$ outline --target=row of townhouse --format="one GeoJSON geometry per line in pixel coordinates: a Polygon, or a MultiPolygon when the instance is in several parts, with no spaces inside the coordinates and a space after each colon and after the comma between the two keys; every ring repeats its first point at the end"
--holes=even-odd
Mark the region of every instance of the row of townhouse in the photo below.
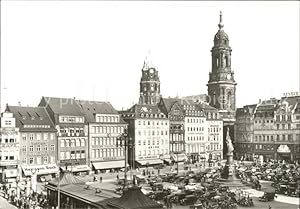
{"type": "Polygon", "coordinates": [[[207,159],[222,159],[222,121],[219,117],[217,110],[205,104],[201,104],[175,98],[161,99],[158,105],[137,104],[127,111],[117,112],[109,102],[81,101],[73,99],[43,97],[37,107],[7,106],[1,118],[0,159],[0,173],[2,181],[14,181],[19,173],[28,176],[35,174],[42,176],[51,174],[55,175],[59,169],[63,170],[67,169],[75,173],[113,169],[120,169],[125,167],[125,148],[120,136],[128,129],[128,162],[132,167],[158,164],[164,161],[184,161],[189,157],[194,161],[199,161],[200,157],[207,159]]]}
{"type": "Polygon", "coordinates": [[[283,160],[291,162],[296,161],[300,161],[300,96],[294,96],[292,97],[283,97],[279,99],[274,98],[269,100],[263,101],[253,105],[247,105],[242,108],[238,108],[236,115],[235,133],[237,157],[240,159],[247,159],[249,160],[258,159],[266,161],[272,159],[279,160],[283,160]]]}
{"type": "Polygon", "coordinates": [[[149,62],[145,61],[142,70],[142,75],[140,83],[140,96],[139,103],[134,105],[128,110],[118,112],[109,102],[85,101],[66,98],[43,97],[37,107],[7,106],[6,111],[3,115],[4,120],[1,125],[1,137],[0,146],[6,148],[1,150],[1,169],[2,179],[6,179],[10,175],[15,179],[18,172],[28,176],[35,174],[40,175],[53,175],[60,170],[69,170],[76,173],[124,168],[128,164],[132,167],[152,165],[163,163],[185,161],[189,159],[193,162],[204,160],[211,160],[222,159],[223,147],[223,122],[217,109],[201,102],[195,102],[189,99],[163,98],[160,94],[160,82],[157,69],[149,62]],[[10,126],[6,121],[9,117],[11,121],[10,126]]]}
{"type": "Polygon", "coordinates": [[[128,123],[129,151],[128,155],[129,163],[132,167],[140,166],[162,164],[160,163],[182,162],[189,159],[193,162],[198,162],[202,159],[209,159],[213,160],[222,159],[223,147],[223,122],[219,115],[218,110],[206,104],[200,104],[190,101],[174,98],[161,98],[160,102],[156,105],[142,104],[136,104],[129,109],[124,111],[120,111],[122,118],[128,123]]]}
{"type": "Polygon", "coordinates": [[[134,167],[138,166],[153,165],[163,163],[178,162],[182,162],[189,159],[193,162],[197,162],[201,159],[222,159],[223,147],[223,122],[219,114],[217,109],[210,106],[205,103],[201,103],[186,99],[172,98],[163,98],[160,93],[160,81],[157,69],[151,62],[145,61],[142,70],[142,74],[140,84],[140,94],[139,103],[134,105],[127,110],[120,111],[121,116],[128,124],[129,152],[128,159],[129,164],[134,167]]]}
{"type": "Polygon", "coordinates": [[[74,173],[89,172],[93,170],[97,171],[111,169],[122,169],[125,165],[124,160],[125,158],[124,147],[119,146],[117,138],[122,134],[127,127],[127,125],[110,103],[106,102],[86,101],[80,101],[73,99],[43,97],[37,107],[7,106],[1,118],[0,157],[0,178],[2,182],[16,181],[18,176],[31,176],[35,174],[39,176],[55,175],[60,169],[64,170],[68,169],[74,173]]]}

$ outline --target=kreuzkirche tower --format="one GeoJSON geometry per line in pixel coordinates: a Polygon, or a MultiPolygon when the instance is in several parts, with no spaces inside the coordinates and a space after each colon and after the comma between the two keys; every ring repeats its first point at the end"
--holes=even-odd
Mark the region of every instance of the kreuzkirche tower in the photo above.
{"type": "MultiPolygon", "coordinates": [[[[229,37],[225,32],[223,28],[224,26],[222,18],[222,12],[220,12],[220,21],[218,25],[219,29],[214,38],[214,45],[211,50],[212,60],[212,65],[211,70],[209,74],[208,89],[208,101],[210,105],[218,109],[221,116],[222,116],[224,123],[224,128],[223,126],[224,134],[222,135],[226,136],[225,130],[226,131],[228,127],[230,130],[230,137],[233,138],[234,136],[234,124],[235,120],[236,100],[236,84],[234,77],[234,73],[231,67],[231,54],[232,50],[229,44],[229,37]]],[[[226,150],[223,151],[226,152],[226,150]]]]}

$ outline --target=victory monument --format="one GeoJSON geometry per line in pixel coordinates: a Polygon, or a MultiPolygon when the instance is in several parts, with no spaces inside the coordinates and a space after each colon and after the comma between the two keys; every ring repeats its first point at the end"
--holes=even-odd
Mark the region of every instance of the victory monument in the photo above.
{"type": "Polygon", "coordinates": [[[233,162],[233,153],[234,149],[229,133],[229,127],[227,130],[226,142],[227,146],[227,155],[226,153],[227,158],[226,163],[221,174],[221,179],[220,177],[217,181],[222,184],[231,187],[238,187],[243,186],[243,185],[240,180],[241,179],[236,178],[235,173],[235,168],[233,162]]]}

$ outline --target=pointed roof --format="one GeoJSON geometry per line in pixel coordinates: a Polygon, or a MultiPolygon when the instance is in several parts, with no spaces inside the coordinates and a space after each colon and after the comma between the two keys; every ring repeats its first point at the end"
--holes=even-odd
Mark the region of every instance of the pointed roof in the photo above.
{"type": "Polygon", "coordinates": [[[163,205],[158,203],[146,196],[142,193],[140,188],[135,186],[128,188],[128,189],[120,198],[111,200],[111,201],[107,203],[107,204],[120,209],[162,209],[163,207],[163,205]]]}
{"type": "Polygon", "coordinates": [[[84,186],[85,182],[81,180],[74,176],[71,172],[67,171],[66,171],[61,174],[63,175],[60,175],[60,177],[55,178],[51,181],[48,183],[54,185],[54,186],[58,186],[58,181],[61,187],[62,186],[63,186],[71,184],[83,184],[84,186]]]}

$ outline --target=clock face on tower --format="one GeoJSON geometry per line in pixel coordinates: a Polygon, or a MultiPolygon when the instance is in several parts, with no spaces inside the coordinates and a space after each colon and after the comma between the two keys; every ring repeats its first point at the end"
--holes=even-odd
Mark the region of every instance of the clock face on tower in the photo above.
{"type": "Polygon", "coordinates": [[[229,81],[231,78],[231,74],[227,74],[227,76],[226,76],[229,81]]]}
{"type": "Polygon", "coordinates": [[[154,73],[154,69],[150,69],[150,73],[153,74],[154,73]]]}

